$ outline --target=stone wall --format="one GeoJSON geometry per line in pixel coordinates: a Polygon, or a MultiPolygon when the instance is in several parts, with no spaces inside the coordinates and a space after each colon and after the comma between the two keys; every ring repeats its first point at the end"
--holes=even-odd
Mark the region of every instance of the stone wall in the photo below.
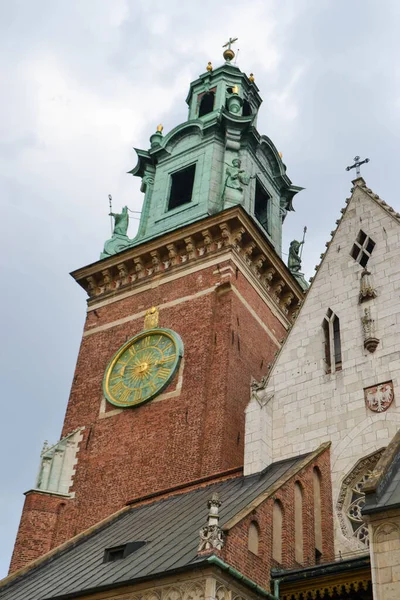
{"type": "MultiPolygon", "coordinates": [[[[363,186],[363,181],[358,179],[358,184],[321,264],[298,317],[282,349],[259,401],[254,395],[247,409],[245,460],[245,473],[257,472],[273,461],[315,449],[320,443],[330,440],[332,444],[332,472],[333,498],[336,505],[343,479],[361,458],[387,445],[400,426],[400,412],[397,407],[400,381],[400,301],[400,222],[398,216],[363,186]],[[374,240],[375,246],[368,264],[378,297],[359,304],[360,281],[363,268],[349,253],[361,229],[374,240]],[[329,307],[339,317],[342,349],[342,368],[334,373],[327,372],[322,324],[329,307]],[[374,412],[366,405],[364,389],[386,382],[393,382],[394,400],[387,410],[374,412]],[[379,343],[373,354],[364,347],[365,338],[361,320],[368,305],[371,309],[379,343]]],[[[343,536],[337,520],[334,528],[337,532],[336,547],[344,553],[361,550],[363,546],[343,536]]]]}
{"type": "Polygon", "coordinates": [[[370,533],[371,570],[372,574],[374,600],[398,600],[400,597],[400,512],[397,510],[386,514],[372,515],[368,517],[370,533]]]}

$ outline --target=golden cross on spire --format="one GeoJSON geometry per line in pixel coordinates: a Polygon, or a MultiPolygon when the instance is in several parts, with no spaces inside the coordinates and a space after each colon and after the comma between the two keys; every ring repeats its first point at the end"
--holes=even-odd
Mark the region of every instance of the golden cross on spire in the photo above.
{"type": "Polygon", "coordinates": [[[235,54],[231,47],[232,44],[236,42],[239,38],[232,38],[230,37],[228,41],[228,42],[223,45],[223,48],[227,48],[226,49],[223,54],[224,59],[228,62],[229,62],[234,58],[235,54]]]}

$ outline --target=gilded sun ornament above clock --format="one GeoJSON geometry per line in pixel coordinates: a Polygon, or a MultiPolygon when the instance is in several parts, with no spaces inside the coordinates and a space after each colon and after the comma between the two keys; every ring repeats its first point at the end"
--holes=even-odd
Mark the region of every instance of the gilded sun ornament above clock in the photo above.
{"type": "Polygon", "coordinates": [[[125,343],[117,352],[111,360],[106,370],[103,382],[104,395],[109,402],[118,407],[131,407],[149,401],[164,390],[172,380],[179,366],[183,351],[183,343],[179,335],[171,330],[156,327],[143,331],[125,343]]]}

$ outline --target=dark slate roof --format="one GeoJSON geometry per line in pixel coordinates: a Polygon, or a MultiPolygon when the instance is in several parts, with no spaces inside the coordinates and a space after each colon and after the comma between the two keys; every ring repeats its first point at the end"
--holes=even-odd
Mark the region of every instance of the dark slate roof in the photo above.
{"type": "Polygon", "coordinates": [[[0,589],[0,600],[42,600],[63,597],[70,594],[82,594],[91,590],[116,586],[136,580],[164,574],[169,571],[195,565],[200,528],[207,523],[207,503],[213,492],[219,492],[222,503],[220,511],[220,525],[224,525],[292,468],[300,465],[305,455],[273,464],[261,473],[247,477],[243,476],[212,484],[147,504],[132,507],[114,520],[58,553],[0,589]],[[147,541],[145,545],[122,560],[103,563],[104,549],[135,541],[147,541]]]}
{"type": "Polygon", "coordinates": [[[363,489],[365,493],[365,505],[362,511],[362,514],[375,513],[400,507],[400,429],[390,443],[382,455],[370,477],[363,489]]]}

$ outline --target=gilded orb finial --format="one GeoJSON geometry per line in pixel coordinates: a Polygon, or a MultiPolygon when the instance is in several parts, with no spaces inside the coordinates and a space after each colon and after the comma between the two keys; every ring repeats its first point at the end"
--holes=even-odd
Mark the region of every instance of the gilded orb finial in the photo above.
{"type": "Polygon", "coordinates": [[[223,48],[227,48],[226,49],[223,54],[224,59],[229,63],[232,61],[235,56],[235,52],[231,49],[231,45],[239,39],[237,38],[232,38],[230,37],[228,41],[228,42],[223,45],[223,48]]]}
{"type": "Polygon", "coordinates": [[[161,134],[163,130],[163,126],[162,124],[158,124],[156,129],[158,133],[159,131],[161,134]]]}
{"type": "Polygon", "coordinates": [[[249,78],[250,82],[253,83],[255,79],[253,73],[250,73],[249,78]]]}
{"type": "Polygon", "coordinates": [[[212,63],[209,61],[207,65],[206,70],[210,72],[213,70],[212,63]]]}

